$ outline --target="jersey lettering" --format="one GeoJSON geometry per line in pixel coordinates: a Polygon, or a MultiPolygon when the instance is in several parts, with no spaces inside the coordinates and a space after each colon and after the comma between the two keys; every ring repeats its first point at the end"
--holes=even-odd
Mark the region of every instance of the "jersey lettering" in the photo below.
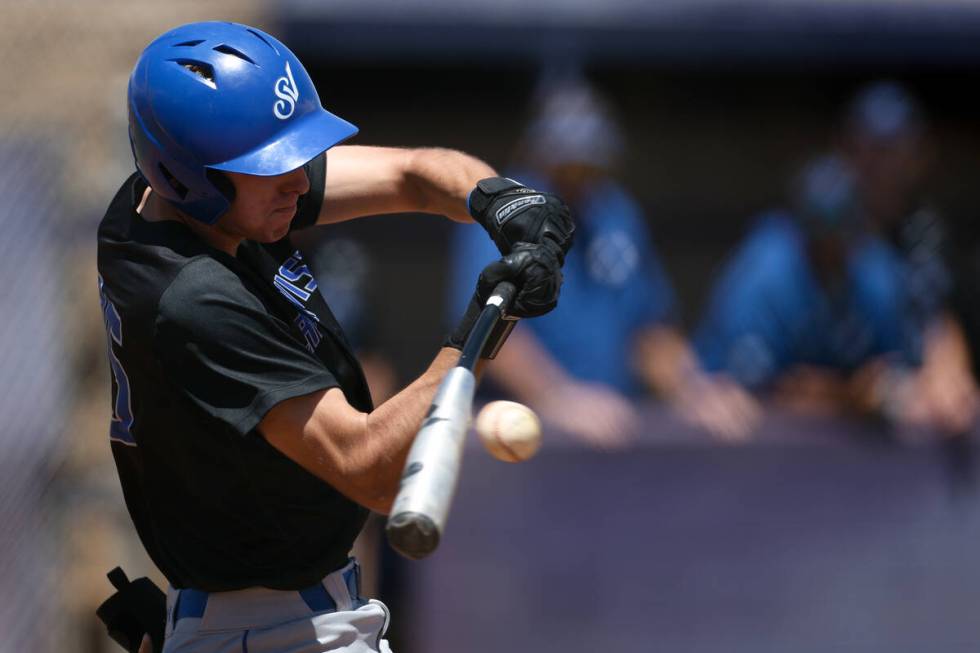
{"type": "Polygon", "coordinates": [[[314,352],[321,340],[321,336],[315,314],[305,310],[298,314],[294,322],[297,327],[303,335],[307,342],[307,347],[309,351],[314,352]]]}
{"type": "Polygon", "coordinates": [[[280,293],[296,307],[299,312],[294,323],[306,341],[307,348],[310,352],[314,352],[322,338],[319,328],[319,317],[307,308],[305,304],[311,297],[318,286],[312,273],[304,262],[301,254],[297,249],[279,268],[274,278],[273,283],[280,293]]]}
{"type": "Polygon", "coordinates": [[[130,383],[127,375],[113,348],[113,343],[122,347],[123,340],[121,319],[116,308],[105,295],[103,279],[100,274],[98,279],[101,305],[107,334],[107,349],[109,362],[113,378],[112,390],[113,394],[113,411],[110,427],[110,440],[130,446],[136,446],[136,442],[132,435],[131,430],[134,420],[131,404],[130,383]]]}

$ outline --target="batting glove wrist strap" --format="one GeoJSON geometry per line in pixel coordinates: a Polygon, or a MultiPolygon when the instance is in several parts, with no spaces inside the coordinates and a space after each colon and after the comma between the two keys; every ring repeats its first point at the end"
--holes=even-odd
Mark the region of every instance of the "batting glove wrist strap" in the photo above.
{"type": "Polygon", "coordinates": [[[513,179],[501,177],[491,177],[479,181],[476,186],[470,193],[468,200],[468,207],[471,215],[479,221],[495,198],[500,194],[506,191],[511,191],[515,194],[532,194],[536,192],[513,179]]]}
{"type": "Polygon", "coordinates": [[[569,209],[557,195],[535,191],[510,178],[493,177],[481,180],[468,196],[468,206],[471,216],[485,228],[502,254],[510,254],[518,242],[548,246],[557,255],[560,265],[572,244],[574,228],[569,209]]]}

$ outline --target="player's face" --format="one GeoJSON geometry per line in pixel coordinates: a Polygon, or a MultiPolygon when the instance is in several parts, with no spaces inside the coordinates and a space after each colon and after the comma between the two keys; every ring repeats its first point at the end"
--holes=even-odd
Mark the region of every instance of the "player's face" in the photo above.
{"type": "Polygon", "coordinates": [[[851,159],[857,173],[863,199],[873,218],[880,223],[894,222],[904,217],[916,200],[924,180],[926,167],[926,146],[919,135],[910,133],[896,136],[887,140],[878,140],[868,137],[855,137],[850,144],[851,159]]]}
{"type": "Polygon", "coordinates": [[[258,242],[273,242],[284,237],[296,212],[298,198],[309,190],[309,181],[303,167],[282,175],[267,177],[236,173],[226,173],[235,187],[235,198],[230,208],[221,218],[216,226],[230,235],[258,242]]]}
{"type": "Polygon", "coordinates": [[[557,193],[566,201],[572,203],[578,202],[585,190],[589,189],[592,185],[603,178],[605,174],[602,168],[588,163],[566,162],[551,167],[548,172],[557,193]]]}

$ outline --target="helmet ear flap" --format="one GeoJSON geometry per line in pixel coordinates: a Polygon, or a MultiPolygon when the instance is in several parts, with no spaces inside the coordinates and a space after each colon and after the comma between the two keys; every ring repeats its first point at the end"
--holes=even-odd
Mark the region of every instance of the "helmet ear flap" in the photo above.
{"type": "Polygon", "coordinates": [[[229,205],[233,204],[236,194],[232,180],[222,171],[207,168],[205,173],[208,180],[227,200],[229,205]]]}

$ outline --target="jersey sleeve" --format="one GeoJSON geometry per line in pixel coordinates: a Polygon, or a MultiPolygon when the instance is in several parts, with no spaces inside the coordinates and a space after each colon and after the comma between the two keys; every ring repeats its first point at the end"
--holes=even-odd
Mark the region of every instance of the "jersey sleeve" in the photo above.
{"type": "Polygon", "coordinates": [[[315,225],[324,199],[326,167],[326,153],[324,152],[303,166],[307,173],[310,189],[307,193],[300,197],[297,203],[297,211],[290,228],[294,230],[306,228],[315,225]]]}
{"type": "Polygon", "coordinates": [[[231,271],[210,259],[198,259],[184,268],[161,298],[154,336],[154,345],[165,376],[177,391],[208,416],[220,420],[242,435],[253,430],[272,407],[284,400],[339,385],[333,374],[297,340],[287,324],[270,314],[262,303],[231,271]]]}

